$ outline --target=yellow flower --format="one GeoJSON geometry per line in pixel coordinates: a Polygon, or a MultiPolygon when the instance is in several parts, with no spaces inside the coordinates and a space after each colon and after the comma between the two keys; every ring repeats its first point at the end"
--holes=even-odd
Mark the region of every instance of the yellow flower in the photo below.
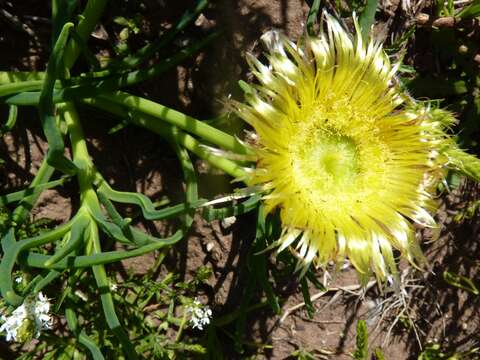
{"type": "Polygon", "coordinates": [[[308,37],[295,45],[279,32],[270,32],[261,37],[267,49],[268,66],[250,55],[248,61],[258,84],[246,88],[246,104],[235,104],[237,113],[254,128],[258,136],[257,154],[258,160],[256,168],[248,181],[250,185],[262,184],[267,193],[264,200],[268,212],[279,208],[283,231],[279,241],[280,251],[295,243],[304,267],[313,262],[324,267],[331,259],[338,263],[347,257],[361,274],[368,275],[374,272],[380,280],[397,271],[393,249],[397,250],[414,265],[423,257],[416,237],[413,223],[431,227],[437,226],[431,215],[436,209],[434,194],[436,185],[443,176],[443,167],[449,159],[441,153],[453,142],[445,133],[453,118],[449,113],[418,104],[411,100],[395,86],[395,66],[391,65],[380,43],[371,40],[365,44],[358,30],[352,38],[334,18],[325,13],[326,30],[317,37],[308,37]]]}

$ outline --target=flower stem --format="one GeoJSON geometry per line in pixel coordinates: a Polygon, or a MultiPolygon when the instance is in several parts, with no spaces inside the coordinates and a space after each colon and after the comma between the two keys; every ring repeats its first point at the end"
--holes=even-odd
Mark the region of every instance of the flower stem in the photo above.
{"type": "Polygon", "coordinates": [[[129,94],[121,91],[116,91],[118,92],[101,94],[99,98],[118,104],[123,105],[134,111],[139,111],[145,114],[161,119],[190,133],[196,135],[209,142],[220,147],[225,150],[232,151],[239,154],[253,155],[252,151],[240,143],[232,136],[220,130],[182,113],[141,97],[129,94]]]}
{"type": "Polygon", "coordinates": [[[187,314],[185,311],[184,313],[179,327],[175,341],[177,343],[180,341],[183,334],[183,331],[187,322],[187,314]]]}
{"type": "Polygon", "coordinates": [[[169,125],[155,118],[155,117],[140,113],[129,114],[126,108],[110,101],[99,98],[93,98],[91,99],[83,99],[82,101],[89,105],[96,107],[122,117],[128,117],[135,125],[143,127],[179,144],[219,169],[236,178],[241,179],[245,178],[247,174],[245,169],[233,161],[213,154],[197,140],[193,137],[177,128],[169,125]]]}

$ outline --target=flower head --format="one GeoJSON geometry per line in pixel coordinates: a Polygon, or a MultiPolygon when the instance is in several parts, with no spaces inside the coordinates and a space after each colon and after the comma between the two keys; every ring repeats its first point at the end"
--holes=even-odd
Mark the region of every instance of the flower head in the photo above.
{"type": "Polygon", "coordinates": [[[434,188],[443,175],[442,169],[447,160],[441,151],[453,141],[445,133],[453,118],[449,113],[416,103],[399,90],[394,78],[396,67],[391,65],[380,44],[372,40],[365,44],[358,30],[354,36],[349,35],[334,18],[325,13],[326,30],[317,37],[307,37],[297,44],[292,43],[281,33],[272,31],[261,37],[266,48],[267,66],[251,55],[247,58],[251,69],[259,84],[249,86],[245,94],[246,104],[236,104],[237,113],[256,130],[259,137],[256,148],[258,157],[257,167],[249,180],[250,185],[262,184],[267,193],[264,198],[267,210],[279,209],[283,230],[279,243],[280,251],[295,243],[304,266],[314,262],[322,266],[333,260],[339,263],[347,256],[360,274],[368,275],[373,272],[382,280],[396,270],[393,249],[397,249],[412,263],[423,258],[415,236],[413,223],[433,227],[435,222],[431,215],[435,211],[434,188]]]}
{"type": "Polygon", "coordinates": [[[190,313],[190,323],[193,329],[203,330],[205,326],[209,324],[212,316],[212,312],[210,308],[206,305],[202,305],[196,298],[191,305],[187,309],[187,313],[190,313]]]}
{"type": "Polygon", "coordinates": [[[40,292],[36,299],[28,296],[23,303],[12,312],[10,316],[1,315],[0,320],[2,324],[0,327],[0,332],[5,333],[7,341],[12,341],[24,342],[34,337],[38,337],[41,330],[51,328],[51,317],[49,314],[50,304],[47,298],[40,292]]]}

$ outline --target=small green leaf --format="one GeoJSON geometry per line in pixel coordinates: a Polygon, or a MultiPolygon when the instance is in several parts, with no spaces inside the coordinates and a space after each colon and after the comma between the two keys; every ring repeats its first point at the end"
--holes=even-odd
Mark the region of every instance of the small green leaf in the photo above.
{"type": "Polygon", "coordinates": [[[475,0],[467,6],[462,9],[456,16],[462,19],[475,18],[479,16],[480,16],[480,0],[475,0]]]}
{"type": "Polygon", "coordinates": [[[29,187],[28,189],[23,190],[4,195],[0,195],[0,207],[10,203],[23,200],[24,198],[33,194],[38,193],[46,189],[50,189],[59,185],[63,185],[69,178],[64,176],[63,178],[49,182],[43,183],[36,186],[29,187]]]}
{"type": "Polygon", "coordinates": [[[249,84],[242,80],[239,80],[238,83],[239,86],[245,94],[250,94],[252,93],[252,89],[249,84]]]}
{"type": "Polygon", "coordinates": [[[375,19],[375,15],[378,4],[378,0],[367,0],[367,2],[364,11],[360,14],[359,19],[359,25],[361,30],[362,36],[365,41],[368,39],[372,25],[374,24],[375,19]]]}
{"type": "Polygon", "coordinates": [[[313,319],[315,313],[315,309],[311,300],[310,293],[308,287],[307,279],[306,277],[302,277],[300,281],[302,294],[304,299],[305,305],[309,319],[313,319]]]}
{"type": "Polygon", "coordinates": [[[314,35],[314,25],[318,17],[318,13],[320,8],[321,0],[314,0],[310,8],[307,18],[307,30],[309,35],[312,36],[314,35]]]}
{"type": "Polygon", "coordinates": [[[353,354],[354,359],[359,360],[368,360],[368,333],[366,323],[364,320],[358,320],[356,330],[357,331],[356,338],[356,348],[353,354]]]}
{"type": "Polygon", "coordinates": [[[443,276],[444,280],[449,284],[456,287],[467,291],[475,295],[479,295],[480,293],[479,289],[475,285],[472,280],[464,276],[447,271],[444,271],[443,276]]]}
{"type": "Polygon", "coordinates": [[[75,174],[78,169],[75,164],[64,155],[64,144],[62,136],[56,122],[55,108],[53,99],[55,83],[56,79],[59,78],[63,70],[63,55],[70,31],[75,25],[69,22],[64,25],[59,35],[49,59],[47,66],[46,76],[39,97],[39,102],[38,106],[43,129],[45,135],[49,144],[49,148],[47,154],[47,163],[59,170],[67,174],[75,174]]]}
{"type": "Polygon", "coordinates": [[[17,120],[18,114],[18,108],[16,105],[12,105],[10,106],[9,107],[9,113],[8,118],[5,124],[6,125],[1,126],[0,133],[12,130],[17,120]]]}
{"type": "Polygon", "coordinates": [[[374,359],[377,360],[386,360],[382,350],[381,348],[376,348],[374,351],[374,359]]]}

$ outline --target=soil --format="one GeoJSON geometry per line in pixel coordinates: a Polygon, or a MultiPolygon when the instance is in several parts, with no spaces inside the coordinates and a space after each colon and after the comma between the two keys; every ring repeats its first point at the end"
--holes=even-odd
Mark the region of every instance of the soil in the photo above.
{"type": "MultiPolygon", "coordinates": [[[[304,306],[290,313],[290,309],[304,301],[294,278],[278,290],[284,300],[280,316],[267,311],[257,312],[249,319],[247,332],[254,343],[272,345],[262,351],[267,359],[288,359],[295,350],[308,350],[320,358],[350,359],[355,346],[355,325],[360,318],[367,321],[371,350],[381,346],[387,360],[416,359],[420,351],[420,344],[439,343],[448,351],[465,351],[479,344],[480,312],[480,297],[448,285],[441,276],[446,270],[480,280],[479,215],[457,222],[452,219],[480,196],[477,188],[465,181],[459,188],[441,198],[442,205],[437,216],[440,224],[438,240],[424,245],[429,264],[425,273],[406,268],[403,276],[408,279],[405,299],[409,305],[401,317],[402,305],[391,305],[400,298],[399,293],[374,287],[362,290],[352,267],[348,265],[331,279],[319,271],[318,278],[327,280],[332,290],[318,297],[314,304],[316,310],[313,318],[309,318],[304,306]],[[416,332],[409,323],[408,317],[416,323],[416,332]],[[399,318],[398,326],[390,327],[399,318]]],[[[159,80],[150,81],[132,90],[163,104],[199,118],[211,118],[221,113],[227,96],[242,99],[236,81],[249,79],[245,58],[245,52],[261,53],[258,38],[266,31],[273,28],[282,29],[293,41],[303,34],[308,5],[302,0],[267,1],[263,0],[223,0],[213,9],[205,11],[189,35],[200,36],[214,25],[220,25],[226,30],[223,36],[212,48],[169,72],[159,80]]],[[[182,197],[183,184],[177,182],[181,175],[175,155],[160,138],[142,129],[130,127],[111,135],[106,132],[117,123],[112,119],[87,109],[81,109],[90,152],[96,165],[112,185],[121,190],[140,191],[156,200],[166,195],[174,202],[182,197]]],[[[168,262],[189,278],[201,264],[212,266],[213,274],[205,293],[216,317],[229,312],[239,306],[246,280],[238,270],[245,268],[247,252],[254,235],[253,216],[247,214],[228,227],[216,221],[208,223],[197,216],[189,236],[178,245],[168,262]]],[[[5,7],[29,27],[26,31],[0,19],[0,65],[2,70],[43,70],[48,52],[49,10],[35,1],[23,1],[5,7]]],[[[19,126],[0,140],[0,157],[7,162],[0,173],[3,192],[18,189],[31,181],[47,149],[34,111],[22,111],[19,126]]],[[[189,5],[188,1],[176,1],[174,6],[166,6],[163,1],[145,0],[142,7],[123,0],[118,7],[109,8],[102,24],[106,36],[89,39],[91,43],[105,54],[111,53],[116,29],[111,19],[126,9],[141,12],[144,18],[143,36],[153,38],[162,29],[169,26],[189,5]]],[[[60,190],[48,190],[42,196],[33,212],[34,218],[49,218],[59,224],[65,222],[78,205],[77,186],[69,183],[60,190]]],[[[379,37],[400,31],[420,7],[403,8],[398,1],[383,1],[381,8],[381,21],[375,26],[379,37]]],[[[228,178],[210,169],[202,161],[197,161],[201,196],[212,198],[217,195],[230,192],[233,186],[228,178]]],[[[123,262],[125,267],[144,274],[153,263],[155,254],[123,262]]],[[[163,223],[141,223],[149,232],[165,235],[171,231],[171,225],[163,223]]],[[[436,234],[418,233],[428,241],[436,234]]],[[[242,358],[234,353],[227,353],[228,358],[242,358]]],[[[310,291],[313,296],[321,291],[312,287],[310,291]]],[[[239,124],[230,124],[233,128],[240,129],[239,124]]]]}

